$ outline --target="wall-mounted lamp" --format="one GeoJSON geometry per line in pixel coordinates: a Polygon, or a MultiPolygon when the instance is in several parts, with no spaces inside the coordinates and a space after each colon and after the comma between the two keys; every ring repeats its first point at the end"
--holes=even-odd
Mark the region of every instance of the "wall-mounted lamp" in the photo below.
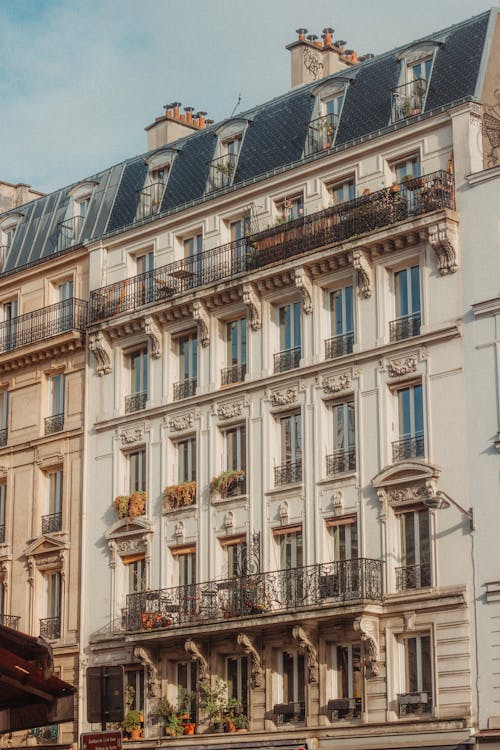
{"type": "Polygon", "coordinates": [[[470,527],[470,531],[474,531],[475,529],[473,508],[471,507],[467,510],[458,503],[445,492],[442,490],[437,490],[434,495],[431,495],[424,499],[424,505],[430,509],[436,510],[448,508],[450,504],[457,508],[461,513],[469,519],[470,527]]]}

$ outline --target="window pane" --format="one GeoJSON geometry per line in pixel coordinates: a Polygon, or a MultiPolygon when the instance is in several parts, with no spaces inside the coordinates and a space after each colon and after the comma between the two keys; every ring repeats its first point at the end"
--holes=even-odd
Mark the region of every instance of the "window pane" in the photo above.
{"type": "Polygon", "coordinates": [[[410,269],[411,285],[412,294],[411,298],[412,302],[411,312],[416,313],[420,311],[420,271],[419,266],[415,266],[410,269]]]}
{"type": "Polygon", "coordinates": [[[413,389],[414,402],[415,428],[415,433],[423,433],[423,410],[422,389],[422,385],[416,385],[413,389]]]}
{"type": "Polygon", "coordinates": [[[409,692],[416,692],[418,689],[418,678],[417,655],[417,638],[409,638],[406,642],[407,668],[407,688],[409,692]]]}
{"type": "Polygon", "coordinates": [[[418,514],[419,525],[420,559],[420,564],[426,564],[430,562],[430,527],[429,529],[430,513],[426,510],[421,510],[418,514]]]}
{"type": "Polygon", "coordinates": [[[422,690],[432,692],[432,673],[431,650],[430,636],[420,636],[421,646],[422,674],[422,690]]]}

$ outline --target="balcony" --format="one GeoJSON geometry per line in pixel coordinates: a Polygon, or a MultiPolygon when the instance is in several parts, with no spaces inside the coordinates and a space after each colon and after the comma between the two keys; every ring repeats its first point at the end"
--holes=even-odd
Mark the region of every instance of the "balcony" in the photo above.
{"type": "Polygon", "coordinates": [[[335,451],[331,454],[326,456],[326,471],[328,476],[333,476],[338,474],[357,470],[356,469],[356,450],[354,447],[346,450],[339,450],[335,451]]]}
{"type": "Polygon", "coordinates": [[[397,695],[398,701],[399,717],[401,718],[407,716],[417,716],[429,713],[432,711],[432,696],[430,692],[426,691],[416,691],[397,695]]]}
{"type": "Polygon", "coordinates": [[[412,589],[426,588],[432,586],[431,568],[430,563],[423,563],[423,564],[401,567],[396,569],[396,589],[399,591],[404,591],[412,589]]]}
{"type": "Polygon", "coordinates": [[[274,354],[274,373],[284,372],[289,370],[298,368],[300,363],[301,355],[301,348],[300,346],[278,352],[274,354]]]}
{"type": "Polygon", "coordinates": [[[137,593],[127,595],[127,605],[125,615],[125,627],[127,631],[163,629],[210,623],[223,619],[248,618],[268,613],[291,612],[304,607],[319,607],[367,600],[382,601],[382,561],[360,558],[351,560],[325,563],[190,585],[137,593]]]}
{"type": "Polygon", "coordinates": [[[421,457],[425,456],[424,434],[421,432],[413,435],[406,435],[402,438],[392,443],[393,462],[409,459],[421,457]]]}
{"type": "Polygon", "coordinates": [[[325,359],[331,359],[353,353],[354,333],[350,332],[345,334],[336,336],[332,338],[325,340],[325,359]]]}
{"type": "Polygon", "coordinates": [[[233,177],[236,169],[238,158],[237,154],[228,153],[211,161],[209,165],[208,190],[212,191],[226,187],[232,184],[233,177]]]}
{"type": "Polygon", "coordinates": [[[412,314],[401,317],[389,322],[390,341],[393,342],[402,340],[420,335],[421,319],[420,311],[412,314]]]}
{"type": "Polygon", "coordinates": [[[148,397],[148,391],[143,391],[132,394],[125,397],[125,413],[128,414],[135,412],[140,411],[145,409],[148,397]]]}
{"type": "Polygon", "coordinates": [[[292,702],[274,705],[273,712],[274,720],[277,725],[281,725],[289,723],[305,722],[305,701],[299,701],[297,702],[292,702]]]}
{"type": "Polygon", "coordinates": [[[174,392],[174,400],[179,400],[187,398],[195,395],[197,387],[197,378],[187,378],[183,380],[175,383],[173,388],[174,392]]]}
{"type": "Polygon", "coordinates": [[[46,436],[62,431],[64,428],[64,413],[60,413],[45,418],[44,423],[44,433],[46,436]]]}
{"type": "Polygon", "coordinates": [[[62,512],[46,515],[42,517],[42,534],[57,532],[61,531],[62,527],[62,512]]]}
{"type": "Polygon", "coordinates": [[[73,298],[30,312],[0,323],[0,354],[25,346],[48,339],[55,336],[75,330],[84,333],[87,322],[88,305],[86,301],[73,298]]]}
{"type": "Polygon", "coordinates": [[[333,145],[339,120],[338,116],[332,113],[328,113],[311,121],[308,127],[306,146],[306,155],[313,154],[329,148],[333,145]]]}
{"type": "Polygon", "coordinates": [[[92,291],[90,297],[90,321],[94,322],[170,298],[175,294],[184,292],[219,281],[228,280],[240,274],[324,247],[332,246],[363,234],[388,227],[395,223],[440,209],[455,209],[453,175],[444,171],[438,171],[412,180],[410,202],[406,196],[410,188],[396,192],[386,188],[279,225],[250,236],[201,253],[194,258],[184,258],[159,268],[92,291]]]}
{"type": "Polygon", "coordinates": [[[153,215],[159,212],[164,190],[164,186],[163,182],[155,182],[146,187],[141,190],[137,191],[137,210],[136,219],[139,220],[153,215]]]}
{"type": "Polygon", "coordinates": [[[86,218],[78,215],[57,224],[57,251],[58,252],[78,244],[85,219],[86,218]]]}
{"type": "Polygon", "coordinates": [[[3,428],[1,429],[0,430],[0,447],[4,447],[7,445],[8,433],[8,428],[3,428]]]}
{"type": "Polygon", "coordinates": [[[60,616],[55,617],[40,619],[40,636],[48,640],[53,640],[61,637],[61,625],[60,616]]]}
{"type": "Polygon", "coordinates": [[[243,382],[245,378],[246,372],[246,364],[235,364],[226,368],[222,368],[221,373],[221,385],[224,386],[243,382]]]}
{"type": "Polygon", "coordinates": [[[274,480],[275,486],[279,486],[294,483],[302,482],[302,458],[295,461],[290,461],[274,467],[274,480]]]}
{"type": "Polygon", "coordinates": [[[424,79],[417,79],[406,84],[396,87],[392,91],[392,114],[391,118],[393,123],[418,115],[423,111],[427,86],[427,81],[424,79]]]}
{"type": "Polygon", "coordinates": [[[18,616],[8,615],[4,614],[0,614],[0,625],[11,628],[11,629],[18,630],[19,628],[20,617],[18,616]]]}
{"type": "Polygon", "coordinates": [[[351,720],[355,718],[360,718],[361,714],[361,707],[362,703],[361,698],[337,698],[328,701],[328,711],[331,721],[346,720],[351,720]]]}

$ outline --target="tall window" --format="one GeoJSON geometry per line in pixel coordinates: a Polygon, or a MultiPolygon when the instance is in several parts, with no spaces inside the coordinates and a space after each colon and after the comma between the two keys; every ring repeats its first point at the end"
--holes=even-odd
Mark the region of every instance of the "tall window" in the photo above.
{"type": "Polygon", "coordinates": [[[8,431],[8,424],[9,402],[9,392],[6,390],[1,390],[0,393],[0,447],[7,445],[8,431]]]}
{"type": "Polygon", "coordinates": [[[280,372],[295,368],[299,366],[301,355],[301,302],[292,302],[278,308],[279,343],[280,347],[280,352],[274,356],[274,368],[275,372],[280,372]]]}
{"type": "Polygon", "coordinates": [[[427,58],[427,59],[419,61],[408,66],[408,73],[410,81],[415,81],[420,80],[426,83],[430,77],[430,74],[432,66],[432,58],[427,58]]]}
{"type": "Polygon", "coordinates": [[[251,219],[250,214],[246,214],[239,219],[235,221],[230,223],[230,234],[231,242],[236,242],[234,241],[240,240],[250,233],[251,229],[251,219]]]}
{"type": "Polygon", "coordinates": [[[178,586],[190,586],[196,583],[196,550],[184,550],[182,554],[177,555],[178,571],[178,586]]]}
{"type": "Polygon", "coordinates": [[[145,448],[128,453],[129,484],[129,493],[146,491],[147,487],[146,454],[145,448]]]}
{"type": "Polygon", "coordinates": [[[404,654],[404,687],[405,693],[398,696],[400,715],[418,714],[427,712],[432,709],[432,654],[431,639],[429,634],[423,634],[401,639],[401,643],[404,654]],[[410,698],[409,694],[414,694],[410,698]]]}
{"type": "Polygon", "coordinates": [[[144,707],[144,670],[141,668],[125,668],[125,703],[128,710],[134,710],[143,711],[144,707]]]}
{"type": "Polygon", "coordinates": [[[356,197],[355,192],[355,182],[353,178],[333,184],[329,189],[332,197],[332,205],[337,205],[352,200],[356,197]]]}
{"type": "Polygon", "coordinates": [[[394,275],[396,318],[390,325],[390,337],[392,341],[404,339],[420,334],[421,316],[420,271],[419,265],[416,265],[397,272],[394,275]]]}
{"type": "Polygon", "coordinates": [[[146,573],[145,556],[138,556],[134,559],[130,559],[126,561],[127,574],[128,580],[128,594],[138,593],[144,591],[146,588],[146,573]]]}
{"type": "Polygon", "coordinates": [[[178,699],[178,705],[186,694],[187,695],[186,706],[183,706],[192,721],[196,720],[196,697],[197,689],[197,666],[195,661],[181,662],[177,663],[177,677],[178,699]]]}
{"type": "Polygon", "coordinates": [[[2,310],[4,326],[2,332],[2,340],[0,340],[0,350],[4,351],[8,351],[16,347],[17,333],[18,304],[17,300],[11,300],[3,304],[2,310]]]}
{"type": "Polygon", "coordinates": [[[192,437],[178,442],[177,445],[178,472],[178,481],[180,485],[186,482],[196,481],[196,438],[192,437]]]}
{"type": "Polygon", "coordinates": [[[45,435],[60,431],[64,426],[65,396],[65,377],[63,372],[53,376],[48,379],[48,407],[49,415],[45,420],[45,435]]]}
{"type": "Polygon", "coordinates": [[[288,723],[296,721],[303,721],[305,717],[305,662],[303,654],[295,652],[290,653],[285,651],[278,652],[278,673],[281,679],[279,694],[282,701],[281,705],[275,706],[275,711],[278,723],[288,723]]]}
{"type": "Polygon", "coordinates": [[[393,166],[395,181],[399,183],[403,182],[405,178],[415,178],[421,176],[421,166],[419,156],[412,156],[395,163],[393,166]]]}
{"type": "Polygon", "coordinates": [[[72,299],[74,295],[74,284],[72,279],[60,283],[57,287],[57,293],[58,301],[61,302],[72,299]]]}
{"type": "Polygon", "coordinates": [[[354,400],[335,403],[332,408],[333,424],[333,453],[327,457],[327,475],[333,475],[348,471],[354,471],[356,467],[355,416],[354,400]]]}
{"type": "Polygon", "coordinates": [[[226,544],[224,544],[227,562],[227,577],[230,579],[240,576],[245,573],[245,563],[247,548],[247,543],[246,536],[244,535],[232,539],[226,544]]]}
{"type": "Polygon", "coordinates": [[[329,704],[332,720],[359,717],[361,710],[362,688],[362,679],[360,646],[356,644],[332,646],[333,687],[332,691],[334,698],[329,704]]]}
{"type": "Polygon", "coordinates": [[[174,399],[185,398],[194,395],[196,391],[197,381],[198,359],[198,342],[196,333],[193,333],[179,337],[178,341],[179,363],[179,382],[174,385],[174,399]]]}
{"type": "Polygon", "coordinates": [[[226,323],[226,345],[227,367],[223,368],[222,373],[222,385],[226,385],[243,381],[246,373],[247,347],[247,318],[240,318],[233,321],[226,323]]]}
{"type": "Polygon", "coordinates": [[[275,468],[275,484],[285,484],[290,482],[301,481],[302,477],[302,446],[301,413],[295,413],[281,417],[279,421],[280,430],[281,452],[281,465],[275,468]]]}
{"type": "Polygon", "coordinates": [[[337,519],[333,519],[329,524],[329,529],[333,543],[333,559],[336,561],[344,561],[358,558],[358,539],[357,520],[355,516],[341,517],[337,519]]]}
{"type": "Polygon", "coordinates": [[[241,471],[245,474],[241,477],[237,490],[244,493],[246,484],[245,480],[246,476],[246,425],[240,425],[230,429],[225,432],[226,453],[226,469],[229,471],[241,471]]]}
{"type": "Polygon", "coordinates": [[[288,197],[277,203],[276,206],[278,213],[278,221],[283,221],[285,222],[299,218],[304,215],[304,209],[303,196],[301,195],[288,198],[288,197]]]}
{"type": "Polygon", "coordinates": [[[431,555],[430,532],[430,514],[427,508],[400,513],[401,545],[401,567],[396,570],[396,585],[398,590],[426,587],[431,585],[431,555]]]}
{"type": "Polygon", "coordinates": [[[353,352],[354,334],[353,291],[352,286],[346,286],[330,293],[331,328],[332,338],[327,341],[325,356],[331,358],[341,356],[353,352]]]}
{"type": "Polygon", "coordinates": [[[5,482],[0,485],[0,544],[4,544],[6,537],[5,531],[6,517],[6,490],[7,488],[5,482]]]}
{"type": "Polygon", "coordinates": [[[237,700],[241,705],[243,709],[243,713],[247,714],[248,708],[248,657],[226,657],[226,676],[228,687],[228,698],[237,700]]]}
{"type": "Polygon", "coordinates": [[[288,570],[303,566],[303,539],[302,530],[297,530],[284,533],[278,536],[280,563],[280,570],[288,570]]]}
{"type": "Polygon", "coordinates": [[[421,383],[398,389],[397,394],[399,438],[393,445],[393,461],[424,456],[424,447],[423,408],[422,387],[421,383]]]}
{"type": "Polygon", "coordinates": [[[47,473],[48,495],[47,494],[46,514],[42,518],[42,533],[48,533],[60,531],[62,527],[62,507],[63,485],[63,470],[52,471],[47,473]]]}
{"type": "Polygon", "coordinates": [[[45,618],[40,621],[40,636],[51,639],[59,638],[61,633],[60,625],[62,584],[61,573],[58,571],[45,574],[45,618]]]}
{"type": "Polygon", "coordinates": [[[203,238],[202,234],[198,234],[188,239],[184,240],[184,256],[190,260],[190,271],[193,275],[193,281],[196,286],[202,283],[202,262],[203,242],[203,238]]]}
{"type": "Polygon", "coordinates": [[[130,395],[126,397],[125,408],[127,414],[145,408],[148,396],[148,384],[149,368],[147,346],[129,354],[130,386],[130,395]]]}

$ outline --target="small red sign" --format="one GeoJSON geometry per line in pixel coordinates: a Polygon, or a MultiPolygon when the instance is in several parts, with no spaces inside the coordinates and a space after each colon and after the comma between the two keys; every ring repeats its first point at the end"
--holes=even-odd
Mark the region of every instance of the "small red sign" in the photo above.
{"type": "Polygon", "coordinates": [[[122,731],[107,731],[105,732],[100,732],[84,733],[80,735],[81,739],[81,750],[122,750],[122,731]]]}

